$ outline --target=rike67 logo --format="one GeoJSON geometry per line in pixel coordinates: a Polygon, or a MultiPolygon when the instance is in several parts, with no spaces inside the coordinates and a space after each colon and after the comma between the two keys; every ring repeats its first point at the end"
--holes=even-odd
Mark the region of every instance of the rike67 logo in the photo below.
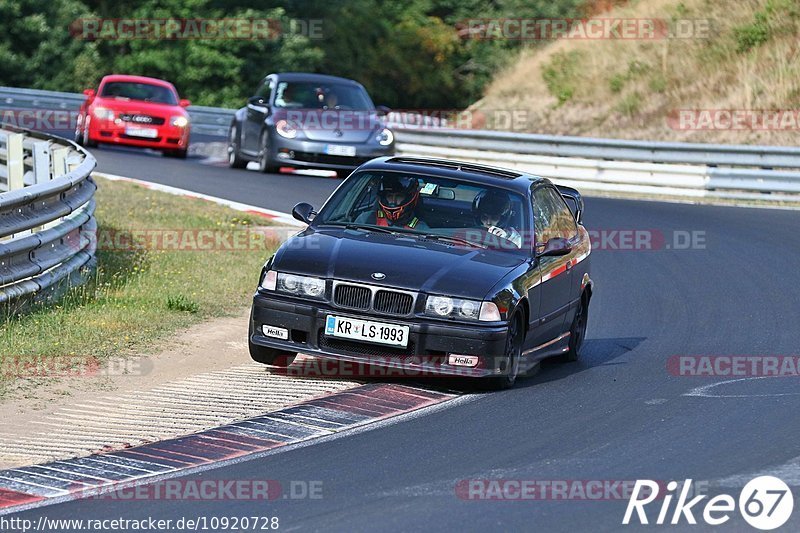
{"type": "MultiPolygon", "coordinates": [[[[651,523],[652,515],[648,517],[645,507],[659,499],[661,503],[655,523],[659,525],[687,523],[693,525],[697,524],[697,514],[708,525],[715,526],[724,524],[730,520],[737,507],[737,502],[732,495],[719,494],[703,502],[709,496],[705,495],[697,495],[689,499],[692,492],[692,480],[687,478],[681,487],[677,481],[670,481],[666,486],[666,493],[660,493],[658,482],[651,480],[636,480],[622,523],[624,525],[639,523],[645,525],[651,523]],[[677,500],[673,509],[672,503],[676,495],[677,500]]],[[[791,516],[794,504],[793,496],[789,487],[781,479],[771,476],[760,476],[748,482],[744,487],[738,497],[738,511],[749,525],[760,530],[773,530],[785,524],[791,516]]]]}

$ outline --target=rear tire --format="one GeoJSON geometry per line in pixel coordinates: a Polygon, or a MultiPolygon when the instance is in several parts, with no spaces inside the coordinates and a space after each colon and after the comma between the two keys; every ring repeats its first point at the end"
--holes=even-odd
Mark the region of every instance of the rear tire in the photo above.
{"type": "Polygon", "coordinates": [[[517,312],[514,315],[509,325],[509,332],[506,340],[505,355],[507,358],[507,364],[508,372],[504,375],[485,378],[479,382],[481,388],[487,390],[502,390],[510,388],[514,385],[519,372],[519,364],[521,356],[523,340],[525,335],[523,322],[521,313],[517,312]]]}
{"type": "Polygon", "coordinates": [[[563,362],[574,362],[578,360],[580,355],[580,351],[584,341],[587,327],[588,311],[588,299],[585,294],[581,298],[579,306],[570,328],[570,333],[568,347],[568,351],[562,354],[559,359],[563,362]]]}
{"type": "Polygon", "coordinates": [[[239,138],[238,131],[235,125],[232,125],[229,131],[228,156],[229,167],[237,169],[242,169],[246,167],[247,161],[242,158],[239,149],[239,138]]]}
{"type": "Polygon", "coordinates": [[[297,354],[278,350],[262,346],[249,342],[249,351],[252,359],[259,363],[272,366],[283,367],[287,367],[292,364],[297,354]]]}

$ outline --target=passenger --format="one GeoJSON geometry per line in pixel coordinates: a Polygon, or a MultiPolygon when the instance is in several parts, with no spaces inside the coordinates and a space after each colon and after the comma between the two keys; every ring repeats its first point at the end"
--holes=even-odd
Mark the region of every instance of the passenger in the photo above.
{"type": "Polygon", "coordinates": [[[512,212],[510,199],[507,193],[497,190],[483,190],[476,195],[472,204],[472,211],[478,225],[489,233],[508,240],[515,244],[518,248],[522,248],[522,235],[510,225],[512,212]]]}

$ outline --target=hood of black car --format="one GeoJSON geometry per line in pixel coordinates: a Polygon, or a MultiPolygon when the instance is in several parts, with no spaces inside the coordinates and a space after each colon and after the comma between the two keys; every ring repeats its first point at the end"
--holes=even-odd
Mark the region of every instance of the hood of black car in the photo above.
{"type": "Polygon", "coordinates": [[[522,254],[452,245],[401,234],[395,235],[343,229],[319,230],[309,228],[285,242],[277,252],[272,266],[274,270],[349,281],[469,298],[482,299],[503,277],[526,260],[522,254]],[[377,280],[372,276],[377,273],[383,274],[384,278],[377,280]]]}

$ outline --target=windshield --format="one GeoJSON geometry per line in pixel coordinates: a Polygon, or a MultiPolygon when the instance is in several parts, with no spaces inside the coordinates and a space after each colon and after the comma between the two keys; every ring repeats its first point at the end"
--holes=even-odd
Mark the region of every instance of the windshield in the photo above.
{"type": "Polygon", "coordinates": [[[110,98],[114,98],[126,100],[133,100],[172,105],[177,105],[177,97],[173,91],[167,87],[145,83],[127,82],[110,82],[105,84],[100,96],[110,98]]]}
{"type": "Polygon", "coordinates": [[[330,109],[364,111],[371,111],[375,109],[366,93],[361,87],[343,84],[310,82],[279,82],[275,102],[275,107],[291,109],[330,109]]]}
{"type": "Polygon", "coordinates": [[[313,222],[313,226],[338,225],[377,231],[415,234],[445,241],[456,246],[470,246],[517,251],[529,249],[530,244],[524,237],[530,234],[527,204],[522,195],[504,189],[477,184],[472,182],[405,173],[364,171],[353,175],[342,185],[325,205],[313,222]]]}

